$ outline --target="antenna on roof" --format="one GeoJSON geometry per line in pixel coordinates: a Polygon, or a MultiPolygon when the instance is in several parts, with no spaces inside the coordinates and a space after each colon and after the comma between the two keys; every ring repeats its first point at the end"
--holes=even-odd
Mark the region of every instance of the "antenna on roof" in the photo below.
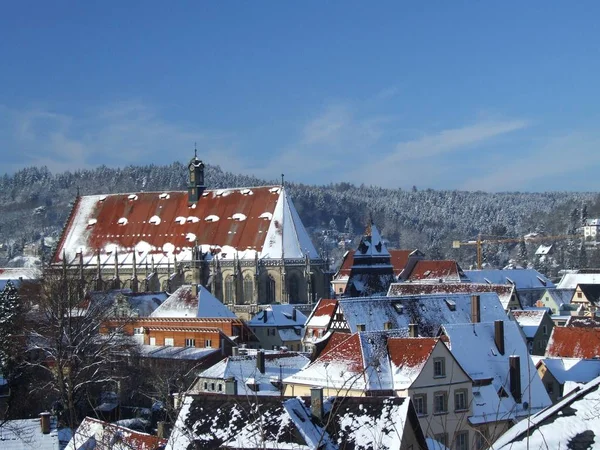
{"type": "Polygon", "coordinates": [[[194,150],[195,158],[197,158],[197,145],[195,141],[194,143],[194,150]]]}
{"type": "Polygon", "coordinates": [[[281,177],[281,186],[284,187],[284,175],[282,172],[281,177]]]}

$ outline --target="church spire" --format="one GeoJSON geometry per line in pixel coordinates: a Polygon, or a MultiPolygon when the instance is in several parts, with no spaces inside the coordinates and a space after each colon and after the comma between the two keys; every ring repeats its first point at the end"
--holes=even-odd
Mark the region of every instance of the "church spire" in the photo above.
{"type": "Polygon", "coordinates": [[[188,165],[189,174],[188,193],[188,204],[194,204],[198,202],[206,188],[204,177],[204,172],[205,166],[203,162],[198,159],[196,146],[195,144],[194,152],[194,156],[188,165]]]}

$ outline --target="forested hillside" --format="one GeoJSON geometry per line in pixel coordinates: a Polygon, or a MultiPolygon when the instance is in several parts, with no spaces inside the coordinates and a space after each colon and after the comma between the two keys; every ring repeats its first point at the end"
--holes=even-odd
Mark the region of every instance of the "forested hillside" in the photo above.
{"type": "MultiPolygon", "coordinates": [[[[393,248],[419,248],[432,258],[455,258],[467,267],[475,262],[473,248],[452,250],[452,240],[472,239],[478,234],[515,237],[537,231],[552,235],[573,233],[585,217],[600,216],[600,202],[596,193],[570,193],[558,192],[536,193],[496,193],[424,190],[397,190],[344,183],[321,186],[286,183],[301,217],[313,235],[317,248],[338,260],[344,250],[337,245],[339,239],[336,231],[348,233],[352,239],[361,233],[367,220],[371,216],[393,248]]],[[[0,178],[0,266],[24,264],[21,255],[26,244],[41,242],[44,237],[58,237],[77,192],[88,194],[145,191],[177,190],[185,188],[187,171],[182,163],[174,163],[167,166],[132,166],[116,169],[101,166],[95,169],[53,174],[46,168],[31,167],[0,178]]],[[[591,264],[596,258],[595,252],[581,248],[580,243],[565,239],[556,241],[554,259],[541,264],[534,256],[538,243],[519,248],[518,244],[488,245],[485,249],[485,262],[497,267],[506,265],[512,257],[520,264],[527,262],[549,272],[555,264],[573,267],[591,264]]],[[[222,171],[219,167],[207,166],[206,182],[209,188],[236,187],[278,183],[222,171]]]]}

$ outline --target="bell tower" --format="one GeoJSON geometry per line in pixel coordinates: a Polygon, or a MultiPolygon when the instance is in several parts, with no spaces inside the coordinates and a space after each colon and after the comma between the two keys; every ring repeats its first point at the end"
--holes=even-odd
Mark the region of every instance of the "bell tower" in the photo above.
{"type": "Polygon", "coordinates": [[[204,172],[205,166],[203,162],[197,158],[197,151],[196,148],[194,158],[192,158],[188,166],[189,173],[188,194],[188,203],[196,203],[201,198],[203,193],[206,188],[204,178],[204,172]]]}

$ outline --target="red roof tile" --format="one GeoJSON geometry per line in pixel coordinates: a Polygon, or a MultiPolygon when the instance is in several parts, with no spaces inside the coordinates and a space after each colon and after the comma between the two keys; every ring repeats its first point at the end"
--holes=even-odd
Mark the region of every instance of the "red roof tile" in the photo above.
{"type": "Polygon", "coordinates": [[[320,355],[321,356],[330,351],[336,347],[344,341],[350,338],[351,335],[349,333],[339,332],[333,332],[329,338],[325,347],[322,351],[320,355]]]}
{"type": "MultiPolygon", "coordinates": [[[[391,257],[391,262],[395,275],[399,275],[406,266],[410,255],[415,250],[388,250],[391,257]]],[[[340,277],[349,277],[350,275],[351,269],[354,263],[354,256],[355,250],[349,250],[346,254],[338,271],[335,277],[336,279],[340,277]]]]}
{"type": "Polygon", "coordinates": [[[361,343],[359,334],[355,333],[337,344],[328,351],[321,354],[317,360],[320,362],[342,362],[346,363],[350,372],[360,373],[364,370],[364,366],[361,343]]]}
{"type": "Polygon", "coordinates": [[[419,260],[416,264],[408,278],[409,281],[424,280],[436,280],[443,279],[447,281],[450,279],[457,281],[461,281],[461,275],[464,277],[462,270],[456,261],[452,260],[419,260]]]}
{"type": "Polygon", "coordinates": [[[327,316],[332,317],[336,309],[339,300],[333,299],[321,299],[318,303],[313,314],[312,313],[311,317],[316,317],[327,316]]]}
{"type": "Polygon", "coordinates": [[[590,359],[600,356],[600,328],[561,327],[554,327],[546,352],[546,356],[557,357],[582,358],[590,359]]]}
{"type": "Polygon", "coordinates": [[[424,364],[429,357],[438,340],[434,338],[388,338],[388,349],[391,361],[398,367],[415,367],[424,364]]]}

